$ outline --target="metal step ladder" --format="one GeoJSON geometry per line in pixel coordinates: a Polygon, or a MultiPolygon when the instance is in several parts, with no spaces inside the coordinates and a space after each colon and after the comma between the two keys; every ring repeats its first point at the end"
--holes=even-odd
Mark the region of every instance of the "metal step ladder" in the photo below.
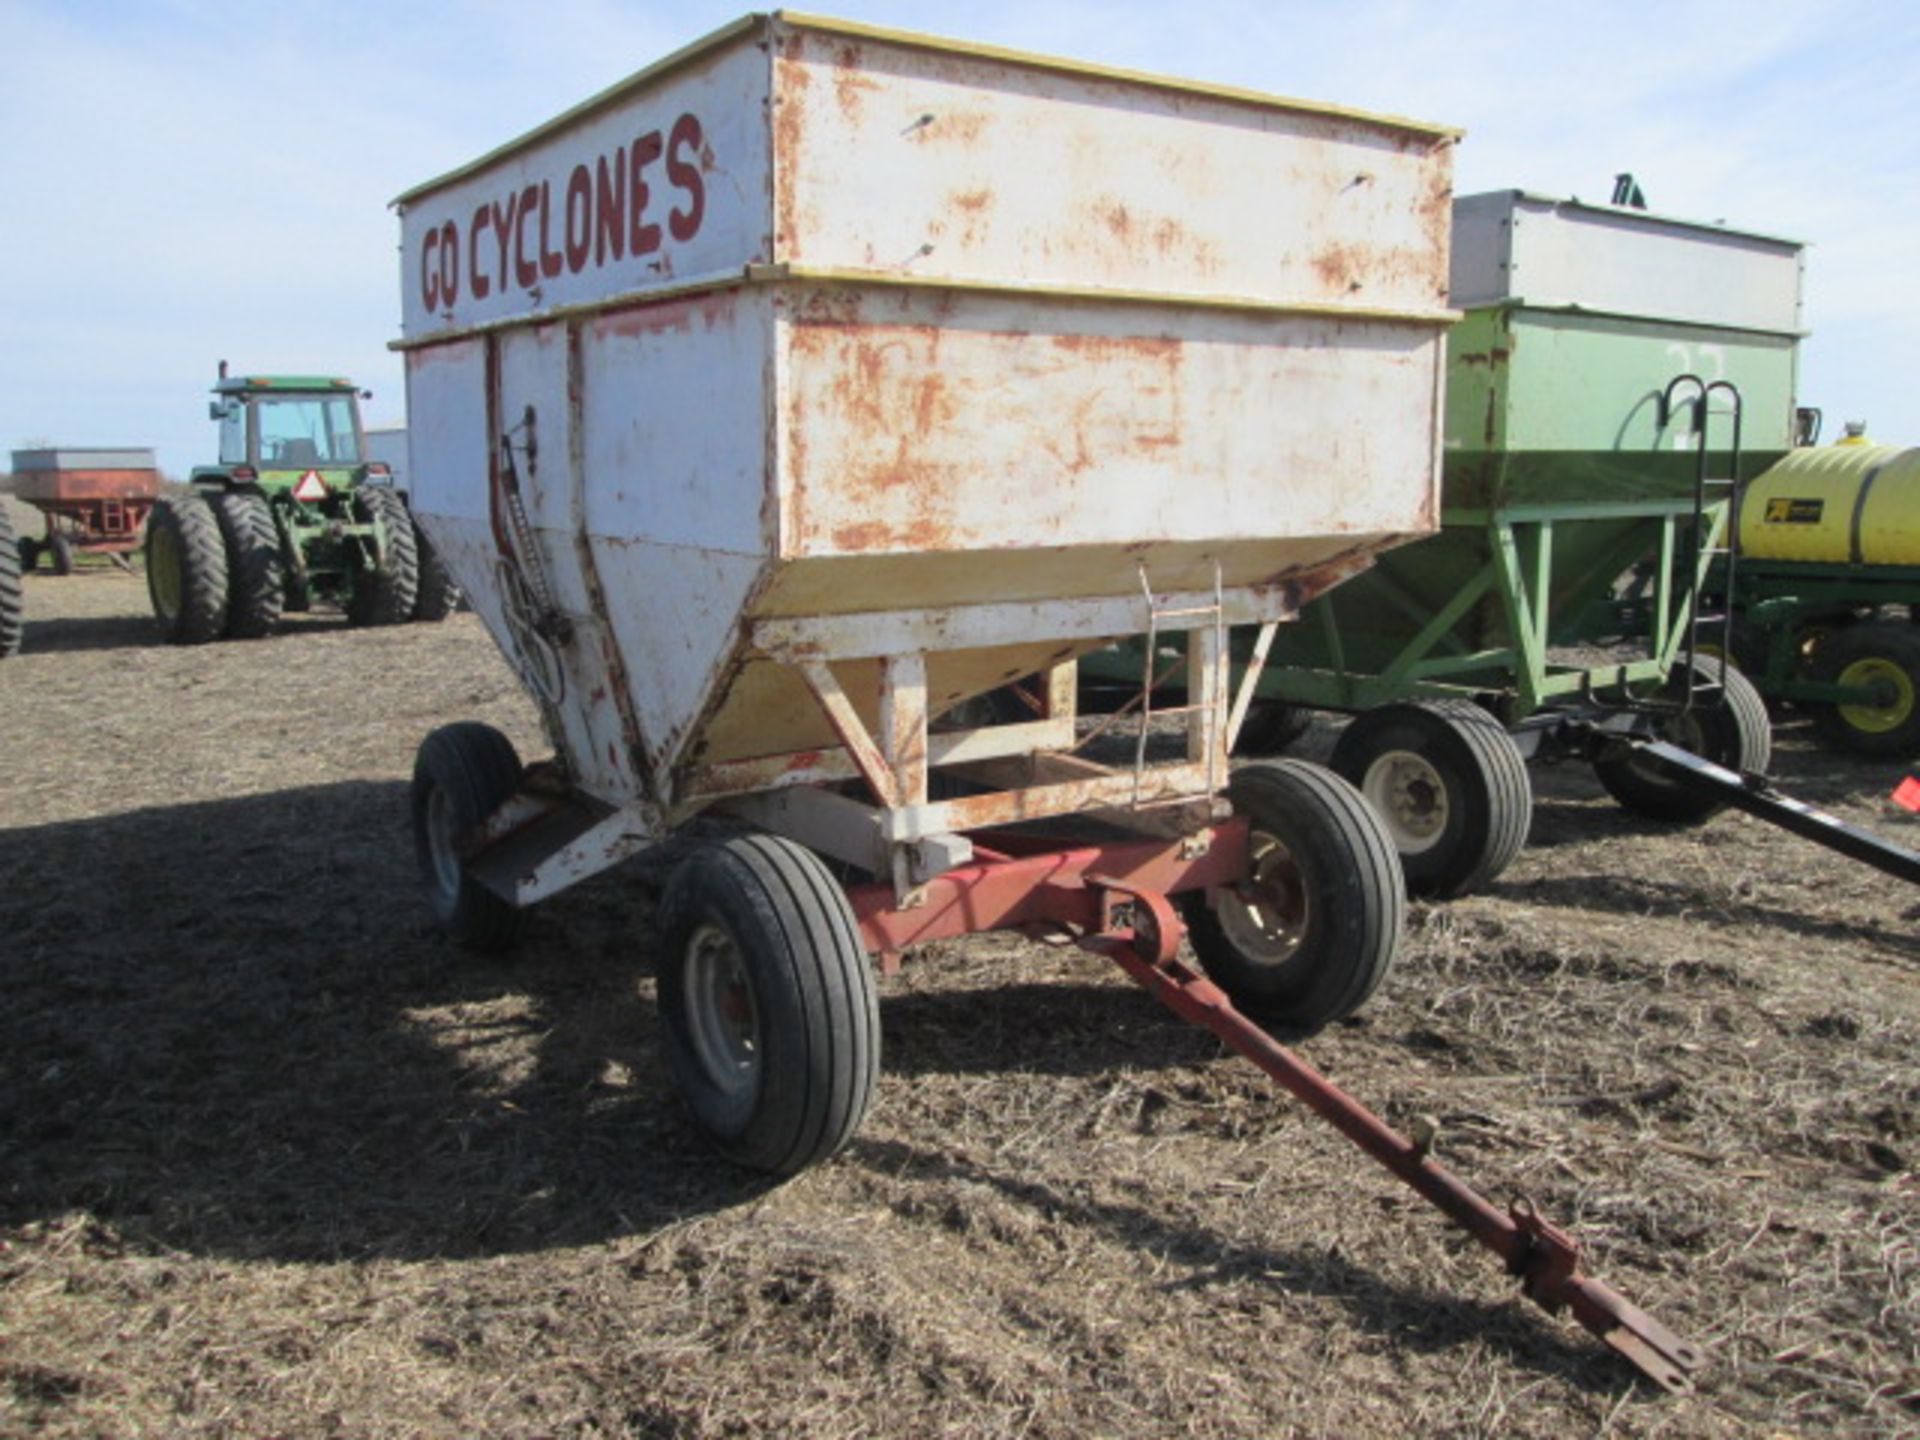
{"type": "Polygon", "coordinates": [[[1739,388],[1727,380],[1707,381],[1697,374],[1684,373],[1670,381],[1661,395],[1655,420],[1663,433],[1682,405],[1692,405],[1695,471],[1687,570],[1690,602],[1681,662],[1690,681],[1680,703],[1683,715],[1700,699],[1715,705],[1724,703],[1724,687],[1715,674],[1704,674],[1695,662],[1702,652],[1712,646],[1725,663],[1731,663],[1733,630],[1732,602],[1738,559],[1738,499],[1741,485],[1743,402],[1739,388]],[[1728,471],[1720,476],[1713,473],[1712,422],[1717,415],[1730,421],[1731,433],[1725,456],[1728,471]],[[1709,506],[1724,501],[1725,530],[1720,543],[1715,544],[1709,506]],[[1710,573],[1719,575],[1717,612],[1707,613],[1704,605],[1710,573]],[[1715,395],[1724,395],[1728,403],[1719,409],[1713,405],[1715,395]]]}
{"type": "MultiPolygon", "coordinates": [[[[1159,632],[1169,622],[1185,622],[1170,627],[1188,633],[1191,651],[1191,633],[1207,627],[1214,631],[1215,652],[1226,664],[1227,636],[1221,567],[1216,560],[1212,603],[1200,605],[1166,606],[1155,595],[1144,562],[1138,568],[1147,610],[1145,657],[1134,761],[1134,804],[1138,808],[1146,765],[1146,755],[1152,723],[1155,718],[1204,715],[1210,725],[1222,726],[1229,701],[1222,683],[1220,699],[1193,696],[1190,682],[1185,704],[1155,709],[1153,699],[1159,632]]],[[[1215,791],[1225,787],[1225,757],[1219,757],[1219,763],[1209,770],[1209,783],[1215,791]]],[[[1208,751],[1210,758],[1224,747],[1210,744],[1208,751]]]]}

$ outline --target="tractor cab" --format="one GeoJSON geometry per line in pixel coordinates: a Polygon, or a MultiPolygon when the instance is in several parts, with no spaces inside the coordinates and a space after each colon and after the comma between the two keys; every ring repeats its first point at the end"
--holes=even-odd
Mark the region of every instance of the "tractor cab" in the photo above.
{"type": "Polygon", "coordinates": [[[215,387],[209,415],[219,423],[218,466],[195,471],[195,479],[242,475],[266,491],[297,488],[310,473],[318,472],[328,491],[345,487],[363,468],[384,469],[366,466],[364,438],[356,388],[347,379],[311,376],[253,376],[230,378],[223,373],[215,387]]]}

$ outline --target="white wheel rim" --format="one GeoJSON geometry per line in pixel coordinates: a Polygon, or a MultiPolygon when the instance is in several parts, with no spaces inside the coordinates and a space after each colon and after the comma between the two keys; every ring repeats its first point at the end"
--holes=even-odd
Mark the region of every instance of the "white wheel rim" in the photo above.
{"type": "Polygon", "coordinates": [[[1381,753],[1367,768],[1360,787],[1363,794],[1385,823],[1398,851],[1404,855],[1421,855],[1440,843],[1450,819],[1451,809],[1447,788],[1438,770],[1421,755],[1404,749],[1381,753]]]}
{"type": "Polygon", "coordinates": [[[688,939],[683,959],[684,990],[688,1039],[702,1072],[727,1096],[736,1097],[750,1092],[758,1082],[761,1054],[757,1009],[745,966],[734,939],[722,928],[711,923],[700,925],[688,939]]]}
{"type": "Polygon", "coordinates": [[[462,864],[455,845],[457,829],[454,808],[444,789],[437,787],[430,792],[427,805],[426,832],[436,890],[436,899],[442,913],[450,913],[457,901],[462,875],[462,864]]]}
{"type": "Polygon", "coordinates": [[[1291,959],[1304,941],[1312,911],[1293,856],[1283,843],[1268,832],[1256,831],[1249,836],[1250,875],[1247,884],[1220,896],[1215,913],[1234,951],[1261,964],[1279,966],[1291,959]]]}

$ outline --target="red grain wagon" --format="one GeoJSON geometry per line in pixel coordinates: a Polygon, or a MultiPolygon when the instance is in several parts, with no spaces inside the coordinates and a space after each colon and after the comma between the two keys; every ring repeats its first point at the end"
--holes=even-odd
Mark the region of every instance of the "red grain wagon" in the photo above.
{"type": "Polygon", "coordinates": [[[160,481],[152,449],[119,447],[15,450],[9,491],[47,517],[45,539],[23,536],[18,541],[22,571],[33,571],[42,552],[50,556],[54,574],[71,573],[75,552],[105,553],[125,567],[125,556],[139,546],[144,525],[157,496],[160,481]]]}

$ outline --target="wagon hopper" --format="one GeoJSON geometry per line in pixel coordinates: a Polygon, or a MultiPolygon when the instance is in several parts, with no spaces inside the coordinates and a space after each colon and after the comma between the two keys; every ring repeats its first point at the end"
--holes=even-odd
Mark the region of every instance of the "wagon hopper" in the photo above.
{"type": "Polygon", "coordinates": [[[70,574],[78,552],[105,554],[124,565],[126,554],[139,547],[142,530],[159,490],[157,465],[152,449],[128,447],[62,447],[12,451],[12,476],[7,490],[45,516],[45,537],[18,536],[20,568],[31,573],[44,554],[54,574],[70,574]]]}
{"type": "Polygon", "coordinates": [[[412,496],[422,522],[544,714],[558,755],[527,767],[495,731],[454,724],[427,737],[416,768],[413,811],[422,872],[440,920],[469,944],[509,942],[525,906],[711,815],[752,830],[694,846],[666,887],[659,994],[668,1063],[698,1125],[734,1159],[787,1174],[843,1145],[866,1107],[878,1059],[872,971],[926,940],[990,929],[1045,930],[1110,956],[1168,1004],[1219,1031],[1500,1252],[1545,1304],[1563,1303],[1667,1383],[1681,1383],[1693,1352],[1578,1271],[1575,1248],[1549,1227],[1491,1209],[1275,1044],[1257,1021],[1315,1027],[1358,1006],[1386,972],[1398,938],[1401,881],[1389,839],[1355,790],[1328,772],[1289,761],[1227,774],[1226,753],[1252,693],[1228,688],[1228,628],[1263,632],[1434,519],[1452,131],[1439,127],[785,14],[750,17],[400,201],[412,496]],[[1113,768],[1078,754],[1076,657],[1143,628],[1191,638],[1184,757],[1113,768]],[[953,708],[1030,671],[1044,675],[1040,713],[1011,724],[962,727],[953,708]],[[1080,817],[1080,835],[1040,839],[1012,822],[1080,817]],[[1211,980],[1178,960],[1189,932],[1211,980]]]}

